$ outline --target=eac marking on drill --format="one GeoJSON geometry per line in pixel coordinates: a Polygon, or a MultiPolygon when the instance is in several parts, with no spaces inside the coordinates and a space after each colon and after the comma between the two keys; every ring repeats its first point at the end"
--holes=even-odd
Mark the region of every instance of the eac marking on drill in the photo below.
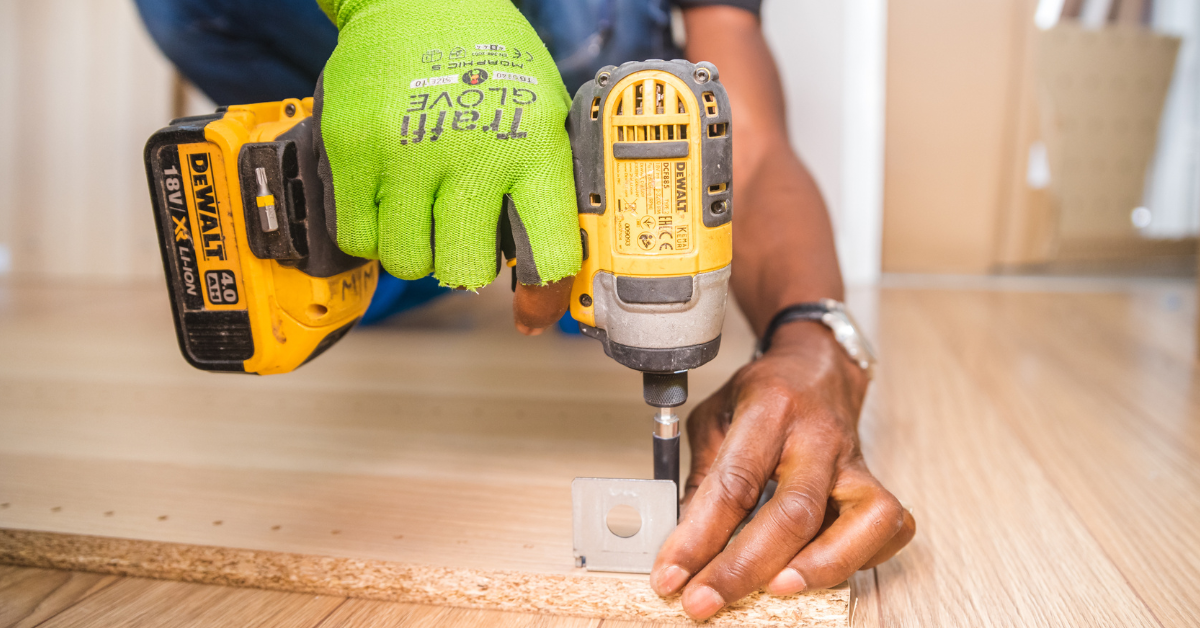
{"type": "Polygon", "coordinates": [[[687,253],[694,247],[691,237],[692,219],[689,204],[688,170],[686,161],[666,162],[636,160],[618,162],[614,170],[614,184],[618,194],[615,226],[618,252],[624,254],[637,254],[646,255],[687,253]]]}

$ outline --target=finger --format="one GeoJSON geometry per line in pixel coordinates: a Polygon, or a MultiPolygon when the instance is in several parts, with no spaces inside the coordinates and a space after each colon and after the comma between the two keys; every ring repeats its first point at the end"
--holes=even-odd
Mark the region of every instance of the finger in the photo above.
{"type": "MultiPolygon", "coordinates": [[[[324,200],[327,225],[340,249],[348,254],[368,258],[379,257],[379,209],[377,205],[377,194],[380,182],[377,176],[362,176],[363,172],[380,173],[379,164],[371,162],[371,157],[377,151],[362,151],[360,141],[371,141],[373,136],[354,119],[357,110],[337,101],[327,103],[324,94],[325,79],[323,73],[318,82],[314,100],[315,139],[318,151],[318,172],[326,187],[324,200]],[[360,137],[349,136],[358,131],[360,137]]],[[[335,88],[334,94],[346,93],[335,88]]]]}
{"type": "Polygon", "coordinates": [[[900,531],[889,541],[871,558],[858,569],[862,570],[869,569],[879,565],[895,556],[901,550],[915,537],[916,529],[915,519],[910,510],[905,509],[903,513],[904,522],[900,531]]]}
{"type": "Polygon", "coordinates": [[[894,547],[893,554],[907,542],[915,531],[915,522],[906,530],[906,512],[895,498],[860,464],[842,472],[832,494],[839,507],[839,515],[832,525],[806,546],[768,584],[768,592],[777,595],[786,595],[806,589],[828,588],[845,580],[888,547],[894,547]]]}
{"type": "Polygon", "coordinates": [[[675,592],[724,548],[734,530],[756,504],[762,490],[777,464],[782,431],[781,418],[787,413],[786,400],[758,395],[738,401],[733,421],[707,474],[694,493],[685,515],[659,551],[652,572],[659,575],[650,579],[658,595],[669,595],[675,592]]]}
{"type": "Polygon", "coordinates": [[[433,211],[434,223],[434,275],[445,285],[475,290],[492,282],[497,273],[497,233],[507,181],[482,179],[478,173],[468,172],[464,176],[454,177],[443,181],[438,191],[433,211]]]}
{"type": "Polygon", "coordinates": [[[685,612],[694,619],[702,620],[712,616],[728,602],[735,601],[756,590],[780,572],[804,545],[816,536],[822,525],[835,471],[836,448],[815,437],[789,452],[781,464],[779,486],[774,495],[725,550],[711,560],[687,585],[681,601],[685,612]]]}
{"type": "Polygon", "coordinates": [[[561,151],[546,151],[540,167],[531,169],[514,183],[510,193],[512,204],[508,215],[516,248],[518,282],[527,285],[538,285],[577,275],[580,268],[582,256],[581,234],[576,203],[569,149],[561,151]]]}
{"type": "MultiPolygon", "coordinates": [[[[433,254],[431,241],[433,192],[432,186],[424,189],[410,185],[402,188],[382,191],[379,207],[379,258],[384,268],[391,274],[399,278],[409,280],[421,279],[433,270],[433,254]]],[[[342,227],[339,221],[339,236],[342,227]]]]}
{"type": "Polygon", "coordinates": [[[682,503],[685,508],[689,505],[700,485],[707,476],[723,442],[732,412],[729,401],[732,389],[732,383],[726,383],[722,388],[695,408],[687,420],[688,441],[691,453],[690,472],[684,483],[684,494],[682,503]]]}
{"type": "Polygon", "coordinates": [[[513,300],[514,319],[517,329],[525,335],[537,335],[558,321],[566,311],[569,305],[574,277],[569,277],[543,285],[527,285],[518,283],[513,300]]]}

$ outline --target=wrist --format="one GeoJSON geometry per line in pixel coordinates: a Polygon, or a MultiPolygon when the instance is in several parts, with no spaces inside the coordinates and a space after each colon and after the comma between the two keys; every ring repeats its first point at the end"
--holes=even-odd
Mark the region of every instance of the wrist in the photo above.
{"type": "Polygon", "coordinates": [[[840,348],[843,355],[870,379],[876,359],[868,341],[842,303],[827,298],[819,301],[793,304],[780,310],[772,319],[760,340],[757,357],[770,352],[781,342],[785,345],[780,352],[791,352],[811,346],[816,338],[822,338],[827,345],[830,338],[840,348]],[[800,323],[813,323],[797,330],[800,323]]]}
{"type": "Polygon", "coordinates": [[[830,349],[841,350],[832,331],[819,321],[798,320],[782,324],[775,332],[770,348],[764,355],[785,355],[810,354],[814,351],[822,351],[830,349]]]}

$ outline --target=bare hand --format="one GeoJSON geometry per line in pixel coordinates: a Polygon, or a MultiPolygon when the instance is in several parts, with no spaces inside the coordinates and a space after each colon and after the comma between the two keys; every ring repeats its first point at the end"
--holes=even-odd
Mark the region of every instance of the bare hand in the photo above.
{"type": "Polygon", "coordinates": [[[782,595],[839,584],[859,569],[871,568],[896,554],[915,535],[915,520],[869,472],[860,451],[856,425],[869,379],[819,323],[797,322],[781,327],[768,354],[743,368],[720,390],[696,408],[686,423],[692,450],[691,472],[686,484],[682,520],[659,552],[650,581],[658,595],[671,595],[682,590],[682,609],[695,620],[707,619],[724,606],[764,586],[771,594],[782,595]],[[731,533],[755,506],[769,478],[778,481],[778,490],[730,544],[731,533]]]}
{"type": "Polygon", "coordinates": [[[522,334],[533,336],[541,334],[544,330],[558,321],[568,309],[574,277],[568,277],[558,281],[549,283],[543,286],[517,284],[513,300],[515,326],[522,334]]]}

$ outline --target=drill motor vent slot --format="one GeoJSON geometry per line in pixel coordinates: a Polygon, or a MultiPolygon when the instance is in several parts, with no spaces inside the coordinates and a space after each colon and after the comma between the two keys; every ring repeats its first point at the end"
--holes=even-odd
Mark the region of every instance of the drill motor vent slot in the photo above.
{"type": "MultiPolygon", "coordinates": [[[[686,98],[681,96],[674,86],[659,78],[648,78],[642,81],[631,84],[614,96],[618,99],[612,119],[611,130],[616,141],[613,147],[613,157],[619,159],[666,159],[687,157],[689,153],[689,127],[691,123],[686,98]],[[644,144],[632,147],[628,144],[644,144]]],[[[593,116],[598,115],[598,103],[593,107],[593,116]]]]}

